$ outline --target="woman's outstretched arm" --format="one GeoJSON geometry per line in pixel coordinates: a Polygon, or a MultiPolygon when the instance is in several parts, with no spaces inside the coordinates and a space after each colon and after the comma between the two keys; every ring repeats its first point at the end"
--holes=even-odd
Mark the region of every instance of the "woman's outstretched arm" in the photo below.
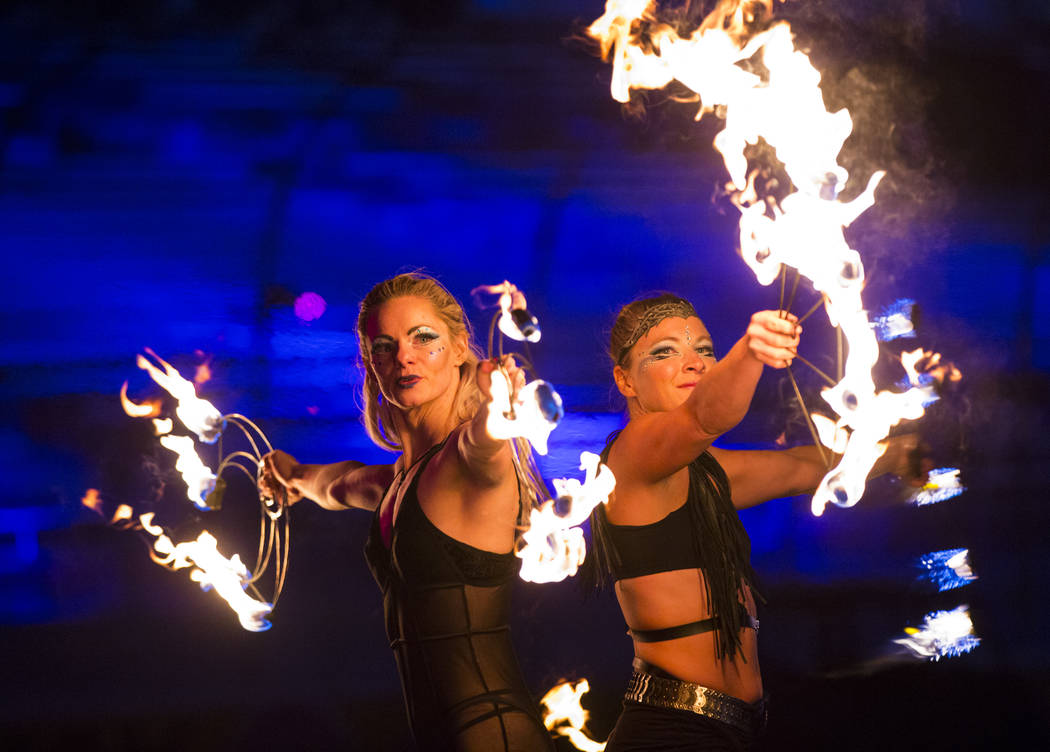
{"type": "MultiPolygon", "coordinates": [[[[714,447],[708,449],[725,471],[730,481],[732,502],[739,509],[755,506],[770,500],[814,492],[828,470],[817,448],[813,444],[782,450],[730,450],[714,447]]],[[[912,485],[921,485],[926,474],[932,467],[928,458],[915,457],[920,445],[918,434],[903,434],[888,439],[887,449],[876,462],[868,477],[872,478],[889,473],[896,475],[912,485]]],[[[838,455],[831,455],[833,461],[838,462],[838,455]]]]}
{"type": "Polygon", "coordinates": [[[381,501],[385,491],[393,481],[393,465],[369,465],[351,460],[323,465],[298,463],[295,458],[283,451],[276,450],[262,457],[263,469],[259,482],[260,490],[271,495],[282,488],[288,492],[288,503],[293,504],[304,498],[309,499],[324,508],[334,510],[353,508],[374,510],[381,501]]]}

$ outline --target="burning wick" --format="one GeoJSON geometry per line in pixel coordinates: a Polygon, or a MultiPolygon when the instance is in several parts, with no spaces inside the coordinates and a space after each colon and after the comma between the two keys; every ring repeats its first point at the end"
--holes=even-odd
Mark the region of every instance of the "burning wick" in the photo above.
{"type": "Polygon", "coordinates": [[[136,360],[138,367],[146,371],[152,379],[178,400],[176,415],[189,430],[196,434],[200,440],[206,443],[214,443],[219,437],[225,424],[222,415],[211,403],[197,397],[194,384],[182,377],[176,369],[147,347],[146,352],[159,362],[164,370],[159,369],[142,356],[138,356],[136,360]]]}
{"type": "Polygon", "coordinates": [[[966,605],[961,605],[951,611],[938,611],[925,615],[922,628],[909,627],[904,630],[907,636],[892,641],[904,648],[916,658],[938,661],[941,657],[955,657],[971,651],[980,644],[980,638],[975,635],[973,625],[966,605]]]}
{"type": "Polygon", "coordinates": [[[486,427],[488,432],[493,438],[503,440],[521,437],[527,438],[539,454],[547,454],[547,442],[550,434],[564,415],[564,411],[561,398],[549,383],[540,380],[532,381],[519,391],[512,403],[510,385],[506,375],[500,368],[492,372],[491,399],[486,427]]]}
{"type": "Polygon", "coordinates": [[[542,336],[538,321],[527,309],[525,296],[517,287],[508,281],[497,285],[479,286],[472,291],[472,295],[477,301],[483,295],[499,295],[498,302],[502,312],[498,322],[499,329],[506,336],[517,341],[538,342],[542,336]]]}
{"type": "Polygon", "coordinates": [[[521,535],[521,545],[516,554],[522,561],[520,576],[523,580],[540,583],[557,582],[575,574],[585,558],[586,545],[580,525],[599,503],[605,503],[615,486],[615,479],[610,469],[601,463],[598,455],[584,451],[580,457],[580,468],[586,472],[583,484],[577,479],[553,479],[558,498],[546,500],[540,507],[531,510],[529,528],[521,535]]]}

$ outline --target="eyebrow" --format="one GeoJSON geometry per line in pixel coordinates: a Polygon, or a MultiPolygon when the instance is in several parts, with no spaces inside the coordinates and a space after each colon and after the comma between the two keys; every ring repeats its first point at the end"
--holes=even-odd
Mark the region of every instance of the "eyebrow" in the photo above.
{"type": "MultiPolygon", "coordinates": [[[[665,342],[672,342],[676,344],[682,343],[683,339],[671,334],[670,336],[666,336],[658,340],[650,346],[650,350],[660,345],[665,342]]],[[[707,343],[713,344],[713,340],[709,334],[696,338],[696,344],[707,343]]]]}

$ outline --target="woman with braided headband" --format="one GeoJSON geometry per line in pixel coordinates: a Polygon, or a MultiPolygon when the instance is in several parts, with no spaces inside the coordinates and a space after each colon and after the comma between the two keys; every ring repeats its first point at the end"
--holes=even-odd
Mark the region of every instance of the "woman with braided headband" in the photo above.
{"type": "MultiPolygon", "coordinates": [[[[616,476],[616,488],[607,505],[599,505],[591,516],[592,550],[584,575],[596,586],[612,582],[633,641],[636,659],[621,713],[606,752],[748,749],[765,723],[764,695],[758,662],[756,609],[749,541],[736,510],[774,499],[814,490],[826,469],[815,446],[776,451],[731,451],[712,447],[712,442],[744,418],[764,367],[785,368],[795,359],[801,330],[794,315],[768,310],[753,315],[744,335],[719,361],[709,333],[689,301],[667,294],[630,303],[619,312],[609,340],[615,383],[627,402],[629,423],[610,438],[602,457],[616,476]]],[[[915,440],[895,440],[879,467],[897,467],[915,440]]]]}

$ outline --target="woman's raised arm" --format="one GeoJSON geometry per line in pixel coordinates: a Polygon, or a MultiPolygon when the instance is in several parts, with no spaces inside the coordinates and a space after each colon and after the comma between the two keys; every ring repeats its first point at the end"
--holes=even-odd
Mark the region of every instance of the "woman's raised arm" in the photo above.
{"type": "MultiPolygon", "coordinates": [[[[701,372],[689,396],[679,405],[670,410],[633,412],[629,423],[613,447],[612,452],[630,458],[630,462],[616,464],[630,469],[638,482],[651,484],[669,476],[689,463],[710,446],[715,439],[737,425],[746,414],[764,366],[783,368],[795,357],[801,329],[793,316],[774,311],[762,311],[753,315],[745,334],[722,359],[701,372]]],[[[622,393],[629,374],[619,365],[615,374],[622,393]]]]}

